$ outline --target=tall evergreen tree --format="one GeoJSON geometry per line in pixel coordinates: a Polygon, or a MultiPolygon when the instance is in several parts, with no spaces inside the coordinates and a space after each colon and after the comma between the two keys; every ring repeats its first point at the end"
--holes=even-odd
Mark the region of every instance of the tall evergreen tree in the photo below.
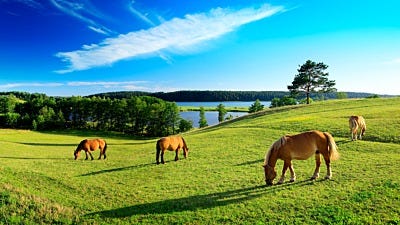
{"type": "Polygon", "coordinates": [[[306,95],[308,105],[310,102],[310,93],[317,92],[323,92],[323,93],[335,91],[337,90],[334,88],[335,82],[334,80],[328,80],[329,72],[323,72],[329,67],[322,62],[318,63],[308,60],[307,60],[305,64],[299,66],[298,73],[294,78],[292,84],[287,87],[290,92],[292,96],[297,96],[300,92],[304,92],[306,95]]]}

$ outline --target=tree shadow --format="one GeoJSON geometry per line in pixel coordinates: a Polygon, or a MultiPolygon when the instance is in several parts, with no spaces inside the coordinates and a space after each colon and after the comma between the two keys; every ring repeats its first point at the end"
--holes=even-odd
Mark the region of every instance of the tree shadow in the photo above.
{"type": "Polygon", "coordinates": [[[293,186],[298,186],[309,185],[318,181],[313,181],[307,180],[293,183],[287,183],[279,185],[269,186],[261,185],[223,192],[192,196],[175,199],[170,199],[154,202],[141,204],[108,210],[100,211],[87,214],[84,216],[99,216],[105,218],[117,218],[130,217],[135,215],[164,214],[188,211],[192,211],[229,205],[257,198],[269,193],[290,188],[293,186]]]}
{"type": "Polygon", "coordinates": [[[39,146],[76,146],[80,143],[76,144],[67,144],[51,143],[37,143],[21,142],[13,142],[15,143],[24,145],[39,146]]]}
{"type": "Polygon", "coordinates": [[[88,173],[80,175],[79,175],[80,177],[85,176],[92,176],[106,173],[110,173],[119,171],[123,171],[133,169],[141,168],[145,167],[156,164],[154,163],[149,163],[145,164],[135,165],[133,166],[123,167],[111,169],[104,170],[88,173]]]}
{"type": "Polygon", "coordinates": [[[22,157],[6,156],[0,156],[0,158],[5,159],[11,159],[28,160],[61,160],[65,161],[63,160],[69,160],[65,158],[47,158],[31,157],[22,157]]]}

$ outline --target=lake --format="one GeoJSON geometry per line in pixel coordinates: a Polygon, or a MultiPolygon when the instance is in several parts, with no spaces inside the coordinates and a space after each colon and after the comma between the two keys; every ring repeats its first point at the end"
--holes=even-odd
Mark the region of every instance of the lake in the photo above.
{"type": "MultiPolygon", "coordinates": [[[[200,106],[207,107],[216,107],[220,104],[222,104],[226,107],[250,107],[254,102],[255,101],[250,102],[236,101],[229,101],[227,102],[177,102],[175,103],[179,106],[189,106],[202,107],[200,106]]],[[[194,127],[198,128],[199,126],[198,122],[199,122],[200,117],[199,115],[199,111],[186,111],[184,112],[180,112],[180,114],[181,118],[192,121],[194,127]]],[[[216,111],[206,111],[205,114],[206,119],[209,126],[218,124],[219,123],[218,118],[218,112],[216,111]]],[[[247,112],[228,112],[226,116],[232,115],[233,118],[239,117],[248,114],[247,112]]],[[[267,101],[261,101],[260,103],[264,105],[264,109],[269,107],[271,102],[267,101]]]]}
{"type": "MultiPolygon", "coordinates": [[[[220,104],[222,104],[226,107],[250,107],[253,103],[254,105],[254,101],[227,101],[223,102],[177,102],[175,103],[179,106],[189,106],[202,107],[200,106],[207,107],[216,107],[220,104]]],[[[263,107],[266,108],[270,106],[271,102],[269,101],[260,101],[261,104],[265,106],[263,107]]]]}

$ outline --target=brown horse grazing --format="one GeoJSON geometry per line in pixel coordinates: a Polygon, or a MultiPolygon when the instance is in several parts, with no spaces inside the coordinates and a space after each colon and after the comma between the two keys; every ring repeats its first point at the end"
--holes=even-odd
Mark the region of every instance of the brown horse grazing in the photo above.
{"type": "Polygon", "coordinates": [[[179,151],[182,147],[184,157],[187,158],[188,152],[189,150],[184,139],[180,136],[172,136],[168,137],[164,137],[158,140],[156,146],[156,163],[159,164],[159,157],[161,154],[161,163],[165,165],[164,156],[164,152],[167,150],[176,152],[175,159],[176,162],[179,159],[178,156],[179,151]]]}
{"type": "Polygon", "coordinates": [[[86,140],[82,140],[74,152],[75,160],[79,157],[79,154],[81,150],[84,150],[86,155],[85,161],[86,160],[88,160],[88,152],[92,160],[94,159],[91,153],[91,151],[96,151],[94,150],[100,149],[100,154],[98,159],[101,159],[102,154],[104,157],[102,158],[106,159],[106,155],[107,143],[102,139],[94,139],[90,140],[88,139],[84,139],[86,140]]]}
{"type": "Polygon", "coordinates": [[[359,135],[359,139],[361,140],[364,135],[366,130],[366,126],[365,119],[361,116],[350,116],[349,121],[349,125],[351,136],[351,140],[353,141],[357,140],[357,133],[360,132],[359,135]]]}
{"type": "Polygon", "coordinates": [[[282,170],[282,174],[277,184],[282,184],[284,181],[285,171],[289,168],[291,176],[290,182],[295,182],[296,176],[291,161],[292,159],[305,160],[315,154],[316,166],[314,173],[311,179],[315,179],[319,177],[319,170],[321,162],[321,154],[323,155],[327,169],[327,174],[324,179],[330,179],[332,175],[329,161],[338,159],[339,155],[336,144],[332,136],[328,132],[314,131],[310,131],[294,135],[286,135],[277,140],[270,148],[266,154],[264,164],[265,180],[267,185],[272,185],[277,174],[275,168],[276,163],[278,159],[282,159],[285,162],[282,170]]]}

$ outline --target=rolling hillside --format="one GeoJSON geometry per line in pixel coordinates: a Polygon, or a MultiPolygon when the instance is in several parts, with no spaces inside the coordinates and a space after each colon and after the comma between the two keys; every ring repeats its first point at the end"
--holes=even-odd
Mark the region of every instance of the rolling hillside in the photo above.
{"type": "MultiPolygon", "coordinates": [[[[0,224],[167,224],[400,224],[400,179],[398,173],[400,166],[400,98],[334,100],[299,106],[270,109],[207,128],[183,134],[189,146],[189,157],[175,162],[173,152],[166,152],[166,165],[155,165],[155,144],[157,139],[135,140],[128,136],[108,133],[62,132],[37,132],[22,130],[0,130],[0,224]],[[335,138],[342,158],[332,163],[333,180],[308,181],[316,165],[313,158],[303,161],[293,161],[297,177],[297,182],[266,187],[262,166],[265,154],[271,144],[282,135],[291,134],[314,129],[331,132],[335,138]],[[77,160],[73,161],[73,151],[83,138],[104,137],[109,144],[107,160],[84,161],[84,154],[77,160]],[[352,142],[349,137],[348,117],[353,114],[363,115],[368,123],[364,140],[352,142]]],[[[282,162],[278,161],[277,168],[278,174],[282,167],[282,162]]],[[[321,177],[325,176],[325,164],[321,168],[321,177]]],[[[93,156],[99,156],[97,150],[93,156]]]]}

